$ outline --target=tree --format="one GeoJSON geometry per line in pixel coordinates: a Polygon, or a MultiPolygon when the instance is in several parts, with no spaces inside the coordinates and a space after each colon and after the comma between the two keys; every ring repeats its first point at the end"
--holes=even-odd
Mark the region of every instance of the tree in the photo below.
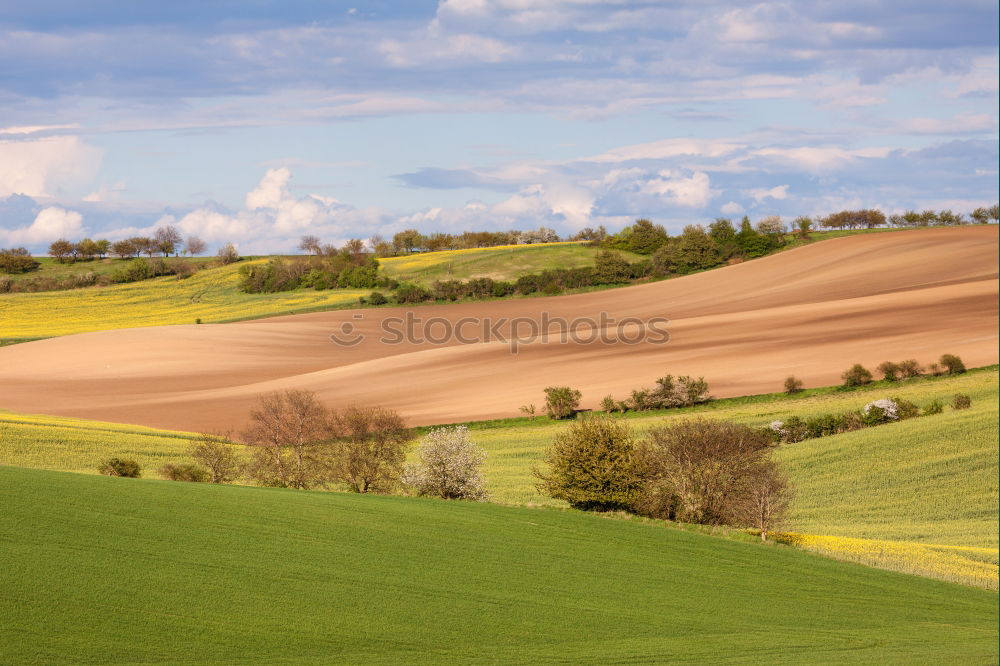
{"type": "Polygon", "coordinates": [[[182,242],[182,237],[179,231],[171,225],[167,225],[162,227],[157,228],[154,233],[154,238],[156,249],[161,252],[165,257],[171,254],[176,254],[179,246],[182,242]]]}
{"type": "Polygon", "coordinates": [[[416,229],[407,229],[394,234],[392,242],[398,253],[401,252],[409,254],[423,246],[425,239],[416,229]]]}
{"type": "Polygon", "coordinates": [[[631,276],[631,268],[627,260],[619,253],[606,250],[601,250],[595,256],[594,279],[599,284],[616,284],[628,282],[631,276]]]}
{"type": "Polygon", "coordinates": [[[130,241],[136,249],[137,255],[143,253],[152,258],[159,250],[158,246],[155,240],[148,237],[134,237],[130,239],[130,241]]]}
{"type": "Polygon", "coordinates": [[[961,213],[956,213],[950,210],[943,210],[938,213],[938,218],[939,224],[950,226],[959,226],[967,224],[967,221],[961,213]]]}
{"type": "Polygon", "coordinates": [[[898,370],[901,378],[906,379],[920,376],[924,370],[920,363],[915,359],[909,359],[898,363],[898,370]]]}
{"type": "Polygon", "coordinates": [[[321,255],[322,253],[322,247],[320,239],[313,235],[303,235],[297,249],[310,254],[321,255]]]}
{"type": "Polygon", "coordinates": [[[199,256],[205,253],[207,245],[202,239],[196,236],[189,236],[185,242],[185,246],[187,253],[191,256],[199,256]]]}
{"type": "Polygon", "coordinates": [[[245,465],[228,436],[223,437],[208,435],[203,435],[194,442],[190,450],[190,456],[198,463],[208,470],[208,480],[212,483],[230,483],[239,477],[245,465]]]}
{"type": "Polygon", "coordinates": [[[220,262],[224,265],[232,264],[240,260],[240,256],[235,247],[231,242],[227,242],[222,248],[220,248],[217,255],[220,262]]]}
{"type": "Polygon", "coordinates": [[[131,239],[118,240],[111,245],[111,252],[122,259],[126,259],[136,257],[139,253],[131,239]]]}
{"type": "Polygon", "coordinates": [[[718,248],[705,231],[700,225],[688,225],[672,245],[671,263],[674,271],[684,274],[713,267],[719,264],[721,260],[718,248]]]}
{"type": "Polygon", "coordinates": [[[260,396],[257,405],[251,412],[251,425],[242,436],[252,455],[248,469],[250,476],[263,485],[300,489],[323,487],[329,479],[327,454],[327,446],[331,438],[330,414],[311,391],[290,390],[260,396]]]}
{"type": "Polygon", "coordinates": [[[331,420],[335,440],[331,443],[330,458],[331,479],[347,484],[354,493],[382,493],[391,491],[398,483],[402,474],[407,448],[413,437],[402,419],[395,411],[381,407],[349,407],[334,414],[331,420]]]}
{"type": "Polygon", "coordinates": [[[757,231],[768,236],[778,236],[782,235],[786,232],[786,228],[780,216],[772,215],[764,218],[757,223],[757,231]]]}
{"type": "Polygon", "coordinates": [[[649,219],[638,219],[634,224],[624,229],[612,239],[611,245],[619,249],[645,255],[651,254],[668,242],[668,234],[661,225],[654,225],[649,219]]]}
{"type": "Polygon", "coordinates": [[[552,386],[544,389],[546,399],[545,410],[551,419],[565,419],[575,415],[577,409],[582,396],[581,392],[566,386],[552,386]]]}
{"type": "Polygon", "coordinates": [[[417,453],[419,462],[406,466],[403,477],[403,483],[418,495],[438,497],[445,499],[460,499],[483,501],[488,499],[483,476],[480,469],[487,456],[486,452],[472,442],[466,426],[435,428],[424,437],[417,453]]]}
{"type": "Polygon", "coordinates": [[[886,361],[877,366],[877,370],[882,376],[884,380],[893,382],[898,381],[901,370],[900,365],[894,362],[886,361]]]}
{"type": "Polygon", "coordinates": [[[108,254],[110,250],[111,246],[111,242],[106,239],[100,239],[95,242],[98,258],[104,259],[108,254]]]}
{"type": "Polygon", "coordinates": [[[736,241],[740,249],[745,256],[749,258],[754,258],[762,256],[766,254],[770,251],[770,244],[767,238],[763,235],[754,230],[748,217],[744,216],[741,222],[740,230],[737,234],[736,241]]]}
{"type": "Polygon", "coordinates": [[[966,373],[966,368],[962,360],[958,356],[951,354],[945,354],[940,357],[939,362],[941,366],[945,369],[947,375],[951,375],[966,373]]]}
{"type": "Polygon", "coordinates": [[[636,457],[633,436],[627,425],[604,414],[593,414],[576,421],[566,430],[557,434],[545,457],[546,471],[535,469],[539,492],[553,498],[567,501],[572,507],[584,510],[629,510],[639,497],[642,487],[642,472],[636,457]]]}
{"type": "Polygon", "coordinates": [[[737,525],[746,524],[746,506],[752,495],[752,487],[756,481],[767,478],[777,470],[768,457],[773,437],[764,429],[754,429],[741,424],[704,420],[682,420],[652,429],[638,447],[638,455],[645,473],[646,482],[638,507],[640,512],[646,515],[692,523],[737,525]]]}
{"type": "Polygon", "coordinates": [[[72,257],[75,251],[75,247],[74,244],[64,238],[60,238],[50,244],[48,254],[61,263],[65,263],[66,260],[72,257]]]}
{"type": "Polygon", "coordinates": [[[842,378],[844,381],[844,386],[851,387],[859,386],[871,383],[873,379],[872,373],[860,364],[856,364],[842,374],[842,378]]]}
{"type": "Polygon", "coordinates": [[[787,394],[794,394],[803,390],[803,382],[792,375],[789,375],[784,382],[784,392],[787,394]]]}
{"type": "Polygon", "coordinates": [[[82,260],[87,261],[92,260],[99,252],[98,244],[93,240],[89,238],[84,238],[75,246],[76,253],[82,260]]]}
{"type": "Polygon", "coordinates": [[[737,515],[739,522],[750,526],[758,530],[762,541],[766,541],[769,532],[781,524],[788,510],[792,494],[788,480],[773,461],[763,461],[746,484],[745,493],[737,515]]]}
{"type": "Polygon", "coordinates": [[[797,217],[793,222],[793,224],[797,236],[801,239],[808,239],[810,233],[813,229],[813,220],[807,216],[797,217]]]}

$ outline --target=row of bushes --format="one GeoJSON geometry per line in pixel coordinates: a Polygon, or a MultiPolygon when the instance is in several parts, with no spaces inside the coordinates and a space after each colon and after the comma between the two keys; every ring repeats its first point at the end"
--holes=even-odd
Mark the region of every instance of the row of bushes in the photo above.
{"type": "MultiPolygon", "coordinates": [[[[436,428],[425,435],[417,449],[417,462],[405,464],[406,454],[416,435],[394,411],[378,407],[352,407],[339,411],[325,409],[310,391],[290,391],[263,396],[251,414],[251,427],[243,434],[243,450],[228,437],[202,435],[188,451],[192,462],[168,463],[158,470],[161,477],[175,481],[227,483],[246,477],[263,486],[302,489],[324,488],[331,485],[360,493],[387,493],[399,490],[414,495],[483,501],[488,498],[481,468],[487,454],[473,443],[465,426],[436,428]]],[[[137,478],[143,473],[136,460],[113,458],[98,467],[102,474],[137,478]]]]}
{"type": "Polygon", "coordinates": [[[320,290],[335,288],[369,289],[378,286],[389,286],[392,282],[378,278],[379,262],[373,254],[345,250],[328,255],[320,255],[308,258],[300,257],[294,258],[272,257],[264,264],[247,264],[240,268],[240,289],[246,293],[272,293],[293,290],[302,287],[320,290]]]}
{"type": "MultiPolygon", "coordinates": [[[[834,414],[826,414],[802,418],[793,416],[784,421],[773,421],[769,427],[776,440],[788,443],[854,431],[865,428],[903,420],[923,415],[932,415],[942,413],[944,406],[939,398],[932,401],[922,409],[912,402],[901,398],[893,397],[872,401],[859,410],[855,410],[834,414]]],[[[972,399],[966,394],[956,394],[951,401],[952,408],[957,410],[970,408],[972,399]]]]}
{"type": "Polygon", "coordinates": [[[13,274],[18,274],[30,272],[39,269],[40,263],[31,256],[27,249],[20,247],[18,248],[0,248],[0,273],[13,274]]]}

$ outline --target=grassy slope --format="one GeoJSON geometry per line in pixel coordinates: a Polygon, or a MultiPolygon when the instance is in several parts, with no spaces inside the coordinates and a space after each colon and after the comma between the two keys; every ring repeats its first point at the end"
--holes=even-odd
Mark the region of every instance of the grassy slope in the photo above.
{"type": "MultiPolygon", "coordinates": [[[[77,275],[92,273],[99,275],[110,275],[118,268],[127,264],[131,260],[124,260],[112,257],[87,261],[61,263],[50,257],[36,256],[35,258],[42,265],[35,271],[21,274],[9,275],[14,282],[27,281],[41,277],[61,280],[77,275]]],[[[183,257],[183,261],[195,266],[203,266],[212,264],[217,260],[213,257],[183,257]]],[[[171,257],[170,262],[175,258],[171,257]]]]}
{"type": "Polygon", "coordinates": [[[356,663],[697,661],[886,663],[996,661],[996,598],[983,591],[831,561],[779,545],[768,547],[574,513],[390,497],[371,497],[93,477],[0,467],[0,496],[5,510],[0,530],[5,560],[0,575],[0,661],[6,663],[356,663]]]}
{"type": "MultiPolygon", "coordinates": [[[[191,324],[200,318],[204,324],[356,306],[359,298],[372,290],[337,289],[320,291],[305,289],[274,294],[245,294],[238,290],[238,271],[241,264],[204,269],[184,281],[171,276],[129,284],[64,291],[0,295],[0,345],[5,340],[21,340],[101,330],[158,325],[191,324]]],[[[573,243],[550,244],[439,252],[383,260],[386,275],[427,284],[436,279],[465,279],[478,275],[508,279],[527,272],[535,272],[554,267],[592,265],[596,249],[573,243]]]]}
{"type": "MultiPolygon", "coordinates": [[[[829,555],[995,588],[997,551],[997,370],[991,368],[952,378],[927,378],[889,387],[879,385],[851,392],[815,388],[795,396],[775,395],[730,399],[687,410],[625,415],[629,422],[640,432],[667,419],[701,416],[761,425],[776,419],[857,408],[871,400],[892,394],[923,404],[964,391],[973,398],[973,408],[963,412],[950,411],[901,423],[783,446],[777,454],[797,489],[788,528],[794,532],[839,539],[801,544],[829,555]],[[866,539],[864,544],[843,537],[866,539]]],[[[0,464],[93,473],[101,460],[114,455],[136,458],[151,477],[163,463],[185,461],[190,434],[56,417],[0,413],[0,464]]],[[[555,434],[567,425],[540,418],[470,424],[474,439],[489,452],[485,470],[494,500],[501,503],[564,506],[534,490],[532,473],[555,434]]]]}

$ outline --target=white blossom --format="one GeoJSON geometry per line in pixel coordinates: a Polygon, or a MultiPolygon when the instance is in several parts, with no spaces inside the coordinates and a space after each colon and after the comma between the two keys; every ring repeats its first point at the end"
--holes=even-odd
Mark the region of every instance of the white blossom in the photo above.
{"type": "Polygon", "coordinates": [[[870,411],[874,406],[882,409],[886,419],[893,420],[898,420],[898,404],[890,399],[884,398],[876,400],[865,405],[863,409],[865,416],[869,415],[870,411]]]}
{"type": "Polygon", "coordinates": [[[419,463],[406,465],[403,476],[403,484],[419,495],[441,497],[447,499],[464,499],[482,501],[488,500],[484,479],[479,469],[488,454],[470,440],[466,426],[436,428],[424,437],[418,450],[419,463]]]}

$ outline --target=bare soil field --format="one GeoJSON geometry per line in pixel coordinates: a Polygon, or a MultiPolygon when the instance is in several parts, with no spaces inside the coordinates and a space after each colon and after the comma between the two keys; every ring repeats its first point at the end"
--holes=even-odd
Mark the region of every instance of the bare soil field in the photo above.
{"type": "Polygon", "coordinates": [[[240,430],[258,394],[290,388],[313,389],[328,405],[379,404],[394,407],[413,425],[513,416],[522,404],[542,405],[545,386],[570,385],[583,391],[585,407],[594,408],[607,393],[619,398],[665,374],[705,376],[717,397],[777,391],[788,374],[795,374],[809,386],[836,384],[843,370],[859,361],[872,369],[881,361],[915,358],[926,364],[947,352],[960,355],[969,367],[998,362],[998,228],[992,226],[850,236],[826,241],[757,260],[678,279],[576,295],[430,306],[331,311],[227,324],[124,329],[41,340],[0,349],[0,408],[194,431],[240,430]],[[616,327],[625,318],[668,318],[669,344],[651,328],[637,345],[621,340],[622,335],[635,340],[644,329],[635,323],[616,327]],[[555,321],[547,338],[530,335],[544,316],[573,323],[577,340],[562,341],[555,321]],[[422,320],[412,328],[417,339],[394,342],[408,312],[422,320]],[[521,342],[513,355],[509,341],[513,319],[521,342]],[[333,334],[359,342],[349,346],[334,344],[333,334]],[[461,335],[442,340],[459,322],[461,335]],[[601,312],[615,323],[601,330],[601,312]],[[493,339],[484,341],[484,325],[493,339]]]}

